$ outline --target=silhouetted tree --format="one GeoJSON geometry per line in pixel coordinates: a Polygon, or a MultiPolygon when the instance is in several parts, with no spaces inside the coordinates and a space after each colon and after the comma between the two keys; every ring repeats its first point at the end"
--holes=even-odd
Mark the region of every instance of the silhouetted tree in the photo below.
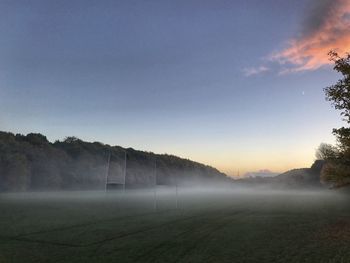
{"type": "MultiPolygon", "coordinates": [[[[334,50],[329,53],[331,59],[335,64],[333,69],[342,74],[342,79],[338,80],[336,84],[325,88],[326,100],[331,101],[334,108],[341,111],[341,115],[344,116],[343,120],[350,124],[350,54],[347,54],[345,57],[341,58],[334,50]]],[[[350,127],[343,127],[339,129],[334,129],[333,132],[337,137],[339,144],[343,151],[349,150],[350,144],[350,127]]]]}
{"type": "MultiPolygon", "coordinates": [[[[333,129],[333,133],[336,137],[338,143],[337,147],[327,146],[323,146],[319,149],[318,154],[323,155],[326,161],[327,161],[322,172],[322,178],[326,181],[332,181],[335,185],[339,186],[350,183],[350,127],[342,127],[338,129],[333,129]]],[[[327,100],[331,102],[335,109],[340,110],[344,121],[348,124],[350,124],[350,54],[345,55],[344,57],[340,57],[334,50],[329,53],[330,58],[334,63],[334,70],[342,74],[342,78],[334,85],[327,87],[324,89],[327,100]]]]}
{"type": "Polygon", "coordinates": [[[72,143],[76,142],[81,141],[80,139],[74,136],[67,136],[66,138],[65,136],[64,142],[67,143],[72,143]]]}
{"type": "Polygon", "coordinates": [[[333,160],[339,158],[339,152],[338,148],[330,144],[322,143],[321,143],[316,152],[316,156],[317,160],[328,160],[332,159],[333,160]]]}
{"type": "Polygon", "coordinates": [[[36,145],[40,146],[47,145],[49,142],[45,136],[39,133],[29,133],[28,135],[24,137],[24,141],[25,140],[30,143],[34,145],[36,145]]]}

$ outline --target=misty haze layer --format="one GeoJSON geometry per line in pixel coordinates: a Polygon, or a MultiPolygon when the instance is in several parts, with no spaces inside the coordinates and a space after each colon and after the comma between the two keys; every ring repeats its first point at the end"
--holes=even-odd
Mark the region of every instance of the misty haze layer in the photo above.
{"type": "Polygon", "coordinates": [[[24,262],[118,262],[122,263],[143,262],[190,262],[194,263],[213,262],[223,263],[240,262],[248,263],[255,262],[269,263],[274,262],[346,262],[350,257],[348,246],[350,229],[350,208],[348,204],[348,195],[333,191],[262,191],[255,189],[216,190],[203,187],[199,188],[180,188],[177,194],[171,189],[158,191],[155,197],[152,189],[144,190],[131,190],[124,193],[106,193],[101,191],[20,193],[12,193],[0,194],[0,259],[6,262],[20,263],[24,262]]]}

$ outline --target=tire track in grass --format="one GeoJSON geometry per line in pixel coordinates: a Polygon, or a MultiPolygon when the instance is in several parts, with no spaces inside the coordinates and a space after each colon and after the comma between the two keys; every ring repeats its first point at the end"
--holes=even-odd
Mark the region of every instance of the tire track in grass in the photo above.
{"type": "Polygon", "coordinates": [[[30,243],[34,243],[46,245],[51,245],[67,247],[77,248],[82,247],[81,245],[69,243],[60,242],[43,240],[33,239],[25,238],[7,237],[7,241],[14,241],[30,243]]]}
{"type": "MultiPolygon", "coordinates": [[[[133,231],[132,231],[125,233],[112,237],[103,239],[98,241],[92,242],[84,246],[88,246],[99,245],[119,239],[143,233],[154,230],[160,228],[166,227],[166,226],[185,221],[190,220],[194,218],[201,217],[207,214],[207,210],[211,210],[211,206],[207,207],[206,206],[205,212],[201,212],[198,214],[191,216],[183,218],[173,220],[160,224],[151,227],[147,227],[133,231]]],[[[218,212],[223,210],[225,209],[219,208],[221,209],[216,209],[211,212],[218,212]]],[[[178,210],[176,211],[180,211],[182,210],[178,210]]],[[[214,206],[216,205],[215,203],[214,206]]]]}
{"type": "MultiPolygon", "coordinates": [[[[216,207],[217,203],[216,202],[208,206],[205,207],[205,212],[184,218],[177,219],[153,226],[135,230],[124,233],[108,238],[103,239],[98,241],[92,242],[85,244],[77,244],[65,242],[60,242],[45,240],[38,239],[26,238],[26,236],[33,235],[34,232],[16,236],[0,236],[3,239],[22,242],[43,244],[61,246],[77,248],[81,248],[99,245],[119,239],[147,232],[158,228],[162,228],[176,223],[188,220],[205,215],[210,211],[213,213],[224,210],[226,209],[216,209],[212,210],[212,207],[216,207]]],[[[104,220],[99,220],[83,224],[75,225],[67,227],[53,229],[46,231],[36,231],[36,233],[48,233],[63,230],[65,230],[92,225],[105,222],[121,219],[121,218],[126,219],[138,216],[141,216],[141,214],[137,215],[130,215],[123,217],[119,217],[111,218],[104,220]]],[[[175,209],[170,209],[168,210],[164,210],[160,212],[156,212],[146,213],[143,215],[155,215],[164,213],[170,211],[180,211],[175,209]]]]}
{"type": "MultiPolygon", "coordinates": [[[[188,228],[180,233],[175,234],[174,238],[179,238],[184,237],[189,233],[193,234],[203,232],[207,233],[211,233],[217,230],[212,228],[212,221],[216,222],[219,220],[225,219],[228,217],[236,216],[241,214],[245,214],[246,210],[241,210],[243,211],[236,211],[230,215],[226,215],[219,217],[209,219],[205,224],[205,227],[203,227],[203,224],[200,228],[196,227],[198,228],[192,226],[188,228]]],[[[167,240],[164,241],[148,250],[134,259],[137,263],[138,262],[142,259],[151,255],[156,251],[168,246],[171,241],[167,240]]],[[[157,253],[157,257],[159,257],[164,254],[168,253],[169,249],[159,253],[157,253]]],[[[232,220],[228,220],[230,221],[225,224],[220,225],[220,228],[225,226],[229,223],[233,221],[232,220]]],[[[202,239],[206,237],[202,235],[197,239],[202,239]]]]}
{"type": "MultiPolygon", "coordinates": [[[[154,227],[140,230],[133,231],[132,233],[126,233],[125,235],[121,235],[116,237],[113,237],[99,241],[93,243],[95,244],[88,244],[91,245],[97,245],[98,247],[92,251],[92,256],[95,256],[98,250],[106,243],[112,241],[116,239],[127,237],[134,235],[140,234],[145,232],[154,230],[158,228],[165,227],[171,224],[182,222],[196,218],[199,218],[207,214],[207,211],[199,213],[193,216],[188,217],[175,220],[170,221],[172,222],[167,222],[163,224],[155,226],[154,227]]],[[[206,207],[205,210],[209,210],[212,212],[214,212],[210,209],[213,207],[206,207]]],[[[217,212],[226,209],[216,209],[215,212],[217,212]]],[[[113,252],[115,252],[123,249],[121,249],[121,248],[116,250],[114,248],[113,252]]],[[[183,215],[184,210],[176,210],[182,213],[183,215]]],[[[193,230],[194,229],[189,229],[188,233],[189,232],[193,230]]],[[[203,210],[198,210],[201,211],[203,210]]]]}
{"type": "MultiPolygon", "coordinates": [[[[145,253],[136,258],[135,260],[138,260],[139,257],[143,257],[145,254],[149,254],[153,252],[155,250],[165,245],[165,244],[161,243],[163,244],[159,244],[145,253]]],[[[189,218],[183,219],[180,221],[184,222],[188,220],[194,219],[198,217],[200,217],[203,215],[197,215],[189,218]]],[[[93,252],[93,254],[96,254],[97,252],[105,243],[101,243],[93,252]]],[[[177,235],[179,235],[179,236],[186,233],[193,231],[193,228],[191,228],[184,231],[177,235]]],[[[173,221],[171,222],[166,224],[166,226],[170,224],[179,223],[179,221],[175,222],[173,221]]],[[[158,229],[156,228],[152,229],[148,229],[151,231],[152,230],[158,229]]],[[[139,233],[134,233],[136,234],[143,233],[141,232],[137,232],[139,233]]],[[[123,249],[119,249],[117,250],[122,250],[123,249]]],[[[114,253],[116,250],[113,250],[114,253]]]]}
{"type": "Polygon", "coordinates": [[[166,209],[168,210],[164,210],[155,212],[149,212],[140,214],[136,214],[123,216],[113,217],[113,218],[97,220],[85,223],[61,227],[50,229],[31,232],[17,235],[13,236],[0,236],[0,237],[19,238],[20,238],[32,235],[41,234],[51,233],[53,232],[62,231],[83,227],[85,227],[98,224],[112,221],[117,220],[125,220],[136,217],[151,216],[157,214],[163,214],[167,212],[176,211],[175,209],[166,209]]]}
{"type": "Polygon", "coordinates": [[[172,220],[167,222],[150,227],[146,227],[142,229],[137,229],[139,230],[132,231],[122,234],[112,237],[89,243],[87,246],[89,246],[101,244],[112,241],[118,239],[127,237],[143,233],[160,228],[161,228],[174,224],[185,221],[195,218],[203,216],[201,213],[200,215],[196,215],[184,218],[172,220]]]}
{"type": "MultiPolygon", "coordinates": [[[[196,218],[202,217],[203,215],[207,215],[209,209],[212,213],[216,213],[222,211],[224,211],[228,208],[223,208],[212,210],[210,209],[211,207],[205,209],[206,211],[195,215],[184,218],[177,219],[173,220],[160,224],[151,227],[147,227],[133,231],[128,232],[123,234],[108,238],[90,243],[85,246],[87,246],[98,245],[113,241],[122,238],[128,237],[134,235],[147,232],[156,229],[166,227],[166,226],[185,221],[190,220],[196,218]]],[[[232,205],[228,206],[231,207],[231,206],[232,205]]]]}
{"type": "Polygon", "coordinates": [[[60,231],[62,231],[95,225],[116,220],[125,220],[136,217],[143,216],[153,216],[156,214],[163,214],[170,211],[177,211],[173,209],[168,209],[170,210],[166,210],[155,212],[149,212],[147,213],[130,215],[122,217],[116,217],[103,220],[99,220],[82,224],[78,224],[65,227],[57,228],[48,230],[38,231],[22,234],[14,236],[8,236],[0,235],[0,239],[4,239],[2,243],[8,241],[8,240],[24,242],[44,244],[61,246],[72,247],[84,247],[92,244],[87,244],[83,245],[64,242],[51,241],[32,238],[27,238],[27,236],[39,234],[45,234],[60,231]]]}
{"type": "Polygon", "coordinates": [[[219,220],[215,220],[217,225],[216,227],[210,227],[206,229],[205,229],[204,233],[192,241],[193,245],[189,246],[184,252],[173,261],[175,263],[182,262],[186,262],[188,261],[183,261],[184,259],[204,241],[202,240],[208,240],[209,237],[213,235],[213,233],[223,228],[232,223],[232,216],[243,215],[250,214],[251,212],[247,210],[242,211],[234,213],[229,215],[225,215],[217,218],[219,220]]]}
{"type": "Polygon", "coordinates": [[[163,214],[168,212],[172,212],[179,211],[179,209],[163,209],[165,210],[161,210],[143,213],[134,214],[122,216],[118,216],[106,219],[97,220],[80,224],[76,224],[68,226],[64,226],[51,229],[42,230],[30,232],[12,236],[1,236],[0,234],[0,238],[20,238],[32,235],[49,233],[54,232],[68,230],[77,228],[81,227],[85,227],[93,225],[100,223],[108,222],[116,220],[126,220],[134,217],[151,216],[155,215],[156,214],[163,214]]]}
{"type": "MultiPolygon", "coordinates": [[[[146,232],[159,228],[160,228],[176,223],[183,221],[189,220],[193,218],[203,216],[201,215],[195,215],[193,216],[192,216],[180,219],[173,220],[160,224],[151,227],[147,227],[117,235],[112,237],[103,239],[98,241],[92,242],[85,244],[75,244],[63,242],[50,241],[37,239],[32,239],[23,237],[19,237],[13,236],[15,237],[7,236],[0,236],[0,238],[6,239],[8,240],[25,242],[32,243],[36,243],[52,245],[71,247],[80,248],[92,246],[101,244],[119,239],[146,232]]],[[[98,221],[100,222],[104,222],[107,220],[102,220],[104,221],[98,221]]]]}

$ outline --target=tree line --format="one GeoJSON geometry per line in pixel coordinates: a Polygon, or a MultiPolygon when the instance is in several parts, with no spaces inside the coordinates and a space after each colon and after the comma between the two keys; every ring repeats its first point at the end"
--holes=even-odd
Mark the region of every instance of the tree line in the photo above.
{"type": "Polygon", "coordinates": [[[61,141],[49,142],[44,135],[37,133],[32,133],[25,135],[6,132],[0,132],[0,191],[26,191],[49,190],[105,189],[107,172],[114,180],[119,181],[122,174],[126,156],[126,187],[151,187],[155,184],[162,184],[166,185],[183,184],[191,185],[196,184],[224,183],[230,180],[227,176],[212,167],[171,155],[140,151],[129,148],[124,148],[117,146],[112,146],[98,142],[86,142],[75,137],[67,137],[61,141]],[[155,180],[155,161],[157,167],[155,180]]]}
{"type": "Polygon", "coordinates": [[[341,57],[334,51],[329,52],[330,60],[334,62],[334,70],[341,74],[342,78],[338,80],[336,84],[329,86],[324,89],[326,99],[331,102],[333,107],[338,110],[339,110],[344,122],[346,123],[346,127],[337,128],[333,129],[333,133],[335,136],[337,141],[337,145],[321,144],[316,154],[317,159],[325,160],[325,164],[322,169],[321,174],[321,179],[335,187],[345,186],[350,184],[350,126],[349,128],[350,120],[350,53],[346,54],[344,57],[341,57]]]}

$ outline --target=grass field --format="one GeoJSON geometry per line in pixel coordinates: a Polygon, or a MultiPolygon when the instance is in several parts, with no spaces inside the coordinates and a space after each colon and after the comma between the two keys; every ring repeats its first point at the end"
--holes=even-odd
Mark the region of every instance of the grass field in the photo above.
{"type": "Polygon", "coordinates": [[[176,209],[173,191],[157,193],[158,201],[156,211],[152,192],[140,192],[108,194],[100,192],[81,192],[4,194],[0,195],[0,262],[170,262],[324,262],[350,262],[350,196],[327,191],[323,192],[267,192],[241,191],[221,192],[199,191],[194,194],[189,191],[180,190],[178,210],[176,209]]]}

